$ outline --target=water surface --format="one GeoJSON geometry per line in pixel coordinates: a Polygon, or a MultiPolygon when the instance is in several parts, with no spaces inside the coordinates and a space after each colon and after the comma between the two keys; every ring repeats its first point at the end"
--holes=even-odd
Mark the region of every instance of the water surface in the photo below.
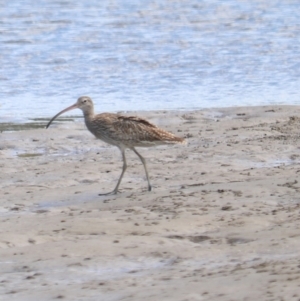
{"type": "Polygon", "coordinates": [[[108,0],[104,1],[90,0],[76,2],[69,0],[14,0],[10,1],[0,0],[0,87],[0,122],[23,121],[31,117],[50,117],[63,108],[74,103],[80,95],[89,95],[94,99],[97,111],[180,109],[191,109],[209,107],[275,104],[299,104],[300,71],[299,67],[300,49],[300,17],[299,2],[290,0],[272,1],[262,0],[246,1],[230,0],[226,1],[204,0],[108,0]]]}

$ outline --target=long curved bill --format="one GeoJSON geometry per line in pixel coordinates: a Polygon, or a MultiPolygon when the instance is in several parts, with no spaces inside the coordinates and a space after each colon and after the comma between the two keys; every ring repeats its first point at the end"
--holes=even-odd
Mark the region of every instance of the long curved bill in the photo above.
{"type": "Polygon", "coordinates": [[[68,111],[78,108],[78,106],[76,102],[75,104],[61,111],[52,118],[47,125],[46,128],[47,129],[56,118],[62,114],[68,111]]]}

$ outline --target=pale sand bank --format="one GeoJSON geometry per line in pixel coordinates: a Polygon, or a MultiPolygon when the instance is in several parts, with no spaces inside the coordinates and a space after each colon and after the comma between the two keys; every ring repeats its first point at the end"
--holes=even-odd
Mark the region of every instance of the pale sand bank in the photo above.
{"type": "Polygon", "coordinates": [[[120,174],[122,164],[119,150],[96,139],[85,129],[82,121],[73,123],[59,123],[47,130],[42,129],[0,133],[0,192],[0,300],[122,300],[126,301],[151,300],[183,301],[204,300],[300,300],[300,198],[299,194],[300,146],[298,108],[294,106],[268,106],[203,110],[190,112],[141,112],[137,114],[180,136],[187,137],[188,146],[166,146],[139,150],[147,159],[153,190],[149,194],[142,164],[133,152],[127,151],[128,167],[120,187],[121,193],[116,196],[97,196],[113,189],[120,174]]]}

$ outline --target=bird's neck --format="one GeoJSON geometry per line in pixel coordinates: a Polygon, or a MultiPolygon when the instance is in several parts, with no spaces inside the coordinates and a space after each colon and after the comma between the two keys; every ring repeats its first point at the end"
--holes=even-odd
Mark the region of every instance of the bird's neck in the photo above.
{"type": "Polygon", "coordinates": [[[83,112],[84,116],[84,117],[86,120],[90,120],[93,119],[94,115],[94,110],[95,109],[91,108],[88,110],[83,112]]]}

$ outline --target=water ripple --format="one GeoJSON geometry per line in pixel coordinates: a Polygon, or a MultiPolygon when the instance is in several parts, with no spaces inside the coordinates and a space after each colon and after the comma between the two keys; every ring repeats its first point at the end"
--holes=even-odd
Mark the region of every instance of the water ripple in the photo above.
{"type": "Polygon", "coordinates": [[[183,1],[157,0],[104,1],[88,0],[83,2],[42,0],[1,1],[0,34],[1,83],[0,119],[11,120],[51,116],[64,107],[73,103],[80,94],[93,96],[98,111],[177,109],[189,109],[209,107],[272,104],[299,104],[299,94],[300,12],[296,1],[271,1],[257,0],[249,2],[233,0],[222,2],[215,0],[198,1],[194,0],[183,1]]]}

